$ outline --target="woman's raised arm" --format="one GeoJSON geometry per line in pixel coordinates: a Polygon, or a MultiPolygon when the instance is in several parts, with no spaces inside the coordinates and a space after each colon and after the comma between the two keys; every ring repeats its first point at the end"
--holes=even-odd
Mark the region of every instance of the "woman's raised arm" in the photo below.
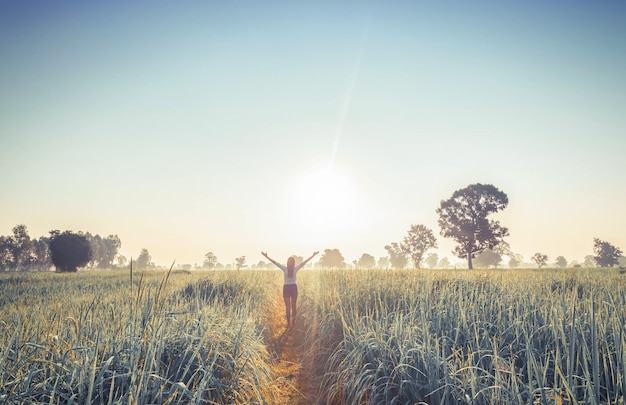
{"type": "Polygon", "coordinates": [[[309,261],[319,253],[319,251],[315,251],[310,257],[303,261],[303,264],[307,263],[309,261]]]}

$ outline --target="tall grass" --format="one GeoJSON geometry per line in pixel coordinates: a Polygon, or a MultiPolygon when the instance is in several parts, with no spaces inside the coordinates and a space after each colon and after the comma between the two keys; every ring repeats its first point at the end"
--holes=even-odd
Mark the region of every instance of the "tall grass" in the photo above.
{"type": "Polygon", "coordinates": [[[196,275],[167,273],[135,275],[132,288],[127,273],[79,273],[66,275],[52,274],[4,275],[1,280],[2,318],[0,325],[0,403],[43,403],[56,404],[87,403],[105,404],[200,403],[272,403],[275,395],[270,357],[263,339],[265,290],[274,286],[275,278],[263,273],[232,278],[222,273],[196,275]]]}
{"type": "Polygon", "coordinates": [[[370,271],[333,271],[310,274],[309,286],[318,286],[320,294],[313,302],[320,322],[317,343],[322,376],[320,403],[414,403],[521,404],[526,403],[557,404],[623,404],[626,365],[624,309],[626,304],[625,279],[608,271],[529,271],[392,272],[370,271]],[[324,341],[324,336],[334,336],[333,341],[324,341]]]}
{"type": "MultiPolygon", "coordinates": [[[[306,328],[303,358],[319,393],[308,401],[326,404],[354,403],[505,404],[623,404],[626,385],[626,277],[608,269],[586,270],[402,271],[359,270],[339,271],[302,271],[299,276],[298,324],[306,328]]],[[[284,329],[279,272],[228,271],[199,273],[135,273],[131,287],[129,274],[118,272],[63,274],[0,274],[0,403],[103,404],[277,403],[284,399],[278,391],[282,380],[275,372],[271,338],[284,329]]]]}

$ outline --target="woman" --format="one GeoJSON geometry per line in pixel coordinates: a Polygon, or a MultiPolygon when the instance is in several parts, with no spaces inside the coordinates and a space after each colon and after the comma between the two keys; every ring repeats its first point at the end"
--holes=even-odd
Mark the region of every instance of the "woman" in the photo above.
{"type": "Polygon", "coordinates": [[[286,308],[287,327],[293,326],[293,322],[295,322],[296,312],[296,304],[298,295],[298,291],[296,281],[296,274],[301,268],[315,256],[320,252],[315,251],[311,256],[298,265],[296,267],[294,257],[289,257],[287,261],[287,266],[282,265],[269,257],[266,252],[262,252],[262,255],[283,271],[284,275],[283,296],[286,308]]]}

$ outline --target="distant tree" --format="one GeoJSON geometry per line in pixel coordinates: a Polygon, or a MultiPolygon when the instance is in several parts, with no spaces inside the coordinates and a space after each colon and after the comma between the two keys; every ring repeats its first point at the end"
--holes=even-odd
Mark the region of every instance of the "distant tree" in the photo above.
{"type": "Polygon", "coordinates": [[[499,253],[494,250],[490,249],[485,249],[484,251],[476,255],[474,262],[475,265],[480,268],[488,268],[492,266],[496,268],[502,261],[502,257],[499,253]]]}
{"type": "Polygon", "coordinates": [[[224,264],[220,263],[216,263],[215,268],[217,270],[223,270],[225,268],[224,264]]]}
{"type": "Polygon", "coordinates": [[[401,247],[401,245],[395,242],[385,246],[385,250],[388,252],[391,266],[396,269],[401,269],[406,267],[408,260],[406,254],[401,247]]]}
{"type": "Polygon", "coordinates": [[[455,191],[450,199],[441,201],[440,207],[436,210],[439,216],[438,222],[441,229],[441,235],[448,238],[453,238],[457,243],[454,253],[460,258],[466,258],[469,270],[473,268],[472,259],[477,254],[487,249],[492,249],[502,242],[503,238],[509,235],[507,228],[501,226],[498,221],[487,219],[488,215],[503,210],[508,204],[508,198],[506,194],[492,185],[476,183],[455,191]]]}
{"type": "Polygon", "coordinates": [[[592,255],[588,255],[584,257],[583,267],[588,268],[593,268],[597,266],[598,265],[594,256],[592,255]]]}
{"type": "Polygon", "coordinates": [[[626,256],[623,256],[623,255],[618,258],[618,265],[622,267],[625,267],[626,265],[626,256]]]}
{"type": "Polygon", "coordinates": [[[389,261],[389,257],[385,256],[386,257],[379,257],[377,264],[378,268],[382,269],[386,269],[388,268],[390,263],[389,261]]]}
{"type": "Polygon", "coordinates": [[[144,248],[143,248],[140,253],[140,254],[134,263],[134,266],[137,270],[141,270],[149,268],[154,266],[154,263],[152,262],[152,258],[148,250],[144,248]]]}
{"type": "Polygon", "coordinates": [[[426,259],[426,263],[430,269],[435,269],[433,268],[437,267],[439,260],[438,254],[436,253],[429,253],[426,259]]]}
{"type": "Polygon", "coordinates": [[[245,256],[241,256],[235,259],[236,263],[236,268],[237,270],[241,270],[242,268],[247,266],[246,264],[246,260],[245,256]]]}
{"type": "Polygon", "coordinates": [[[304,260],[303,256],[296,255],[292,255],[295,261],[295,265],[297,265],[301,264],[304,260]]]}
{"type": "Polygon", "coordinates": [[[0,269],[4,270],[8,270],[11,266],[13,262],[12,245],[11,247],[12,242],[10,237],[0,236],[0,269]]]}
{"type": "Polygon", "coordinates": [[[41,236],[39,239],[32,239],[33,246],[33,250],[35,257],[35,266],[41,270],[48,269],[52,266],[52,262],[50,256],[50,252],[49,248],[50,238],[41,236]]]}
{"type": "Polygon", "coordinates": [[[256,266],[257,269],[265,269],[267,268],[267,264],[266,262],[261,260],[261,261],[258,262],[256,266]]]}
{"type": "Polygon", "coordinates": [[[113,263],[116,257],[121,246],[121,241],[118,235],[110,235],[100,240],[99,254],[97,260],[97,267],[103,269],[109,269],[113,267],[113,263]]]}
{"type": "Polygon", "coordinates": [[[519,254],[511,253],[509,256],[509,267],[512,268],[518,268],[521,264],[523,260],[523,256],[519,254]]]}
{"type": "Polygon", "coordinates": [[[366,269],[370,269],[376,266],[376,261],[375,257],[366,253],[363,253],[357,263],[357,267],[366,269]]]}
{"type": "Polygon", "coordinates": [[[618,265],[618,259],[623,253],[621,249],[615,246],[608,242],[600,240],[599,238],[594,238],[594,245],[593,249],[594,253],[594,257],[596,261],[600,267],[612,267],[618,265]]]}
{"type": "Polygon", "coordinates": [[[452,267],[452,266],[448,258],[446,257],[444,257],[440,259],[438,265],[439,268],[446,269],[452,267]]]}
{"type": "Polygon", "coordinates": [[[539,252],[534,254],[531,258],[532,261],[536,263],[539,268],[540,268],[544,267],[547,263],[548,259],[548,256],[539,252]]]}
{"type": "Polygon", "coordinates": [[[11,252],[12,260],[11,267],[12,267],[18,270],[24,270],[28,269],[36,257],[33,250],[33,244],[29,235],[26,225],[20,224],[12,228],[13,235],[8,237],[7,242],[8,242],[8,246],[11,252]]]}
{"type": "Polygon", "coordinates": [[[564,268],[567,267],[567,261],[564,256],[558,256],[555,261],[555,266],[560,268],[564,268]]]}
{"type": "Polygon", "coordinates": [[[340,268],[342,269],[346,267],[345,259],[344,258],[338,249],[326,249],[322,255],[319,260],[320,266],[327,268],[340,268]]]}
{"type": "Polygon", "coordinates": [[[92,255],[91,246],[85,235],[74,233],[70,231],[66,231],[51,238],[50,244],[49,248],[52,262],[57,269],[57,272],[76,272],[78,267],[82,267],[90,262],[92,255]]]}
{"type": "Polygon", "coordinates": [[[204,257],[203,268],[214,269],[217,263],[217,257],[212,253],[214,252],[207,252],[204,257]]]}
{"type": "Polygon", "coordinates": [[[426,251],[433,248],[437,248],[437,241],[431,229],[421,224],[417,225],[412,225],[400,246],[404,253],[410,257],[414,264],[414,268],[418,269],[421,268],[421,262],[426,251]]]}
{"type": "Polygon", "coordinates": [[[121,268],[125,267],[128,262],[127,258],[123,255],[119,254],[116,259],[117,263],[117,266],[121,268]]]}

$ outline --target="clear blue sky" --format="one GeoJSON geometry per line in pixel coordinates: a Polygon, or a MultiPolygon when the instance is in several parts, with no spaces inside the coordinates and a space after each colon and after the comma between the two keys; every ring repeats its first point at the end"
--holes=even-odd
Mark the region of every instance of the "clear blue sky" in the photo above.
{"type": "MultiPolygon", "coordinates": [[[[411,224],[425,224],[439,234],[435,209],[456,190],[476,182],[491,183],[508,194],[511,205],[497,217],[510,229],[510,247],[528,260],[535,251],[579,261],[591,252],[594,236],[626,248],[626,3],[578,1],[473,2],[403,1],[305,2],[207,1],[94,2],[0,1],[0,235],[9,234],[14,225],[24,223],[35,238],[55,229],[119,235],[124,255],[135,257],[146,247],[157,263],[201,263],[205,253],[212,250],[223,264],[245,254],[249,265],[261,260],[261,249],[278,258],[338,247],[349,262],[365,253],[383,257],[385,244],[402,239],[411,224]]],[[[451,258],[452,243],[439,237],[439,255],[451,258]]]]}

